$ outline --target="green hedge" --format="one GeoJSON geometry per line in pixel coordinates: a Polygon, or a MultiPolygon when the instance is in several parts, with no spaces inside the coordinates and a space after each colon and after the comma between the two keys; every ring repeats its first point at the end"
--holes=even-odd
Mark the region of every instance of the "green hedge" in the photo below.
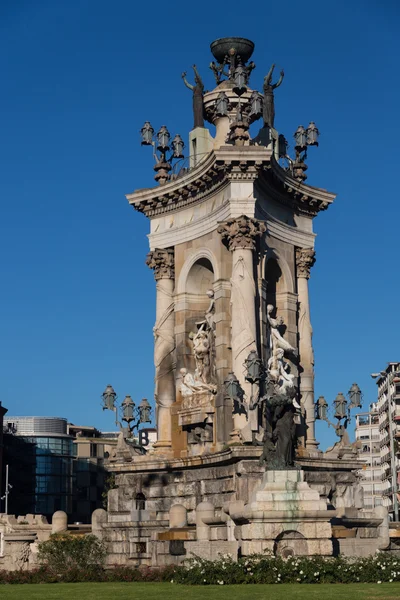
{"type": "Polygon", "coordinates": [[[375,583],[400,581],[400,557],[382,553],[365,558],[346,558],[341,556],[333,558],[315,557],[290,557],[286,559],[267,555],[254,555],[234,561],[229,555],[220,556],[219,560],[211,561],[195,557],[187,561],[184,567],[176,570],[173,581],[177,583],[202,585],[215,584],[248,584],[263,583],[268,584],[277,583],[375,583]]]}
{"type": "Polygon", "coordinates": [[[170,566],[159,569],[144,567],[140,568],[120,567],[105,569],[98,565],[81,568],[75,565],[70,565],[58,573],[45,565],[33,571],[0,571],[0,584],[29,583],[83,582],[91,581],[102,582],[168,582],[193,585],[227,584],[332,583],[369,583],[400,582],[400,556],[380,553],[372,557],[364,558],[355,558],[291,557],[284,559],[267,555],[254,555],[234,561],[232,557],[224,555],[214,562],[196,557],[186,560],[182,566],[170,566]]]}

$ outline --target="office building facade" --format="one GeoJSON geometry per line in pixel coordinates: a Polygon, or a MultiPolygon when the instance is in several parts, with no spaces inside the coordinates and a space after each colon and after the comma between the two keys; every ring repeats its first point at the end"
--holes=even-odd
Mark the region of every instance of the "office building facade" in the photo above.
{"type": "Polygon", "coordinates": [[[359,459],[363,461],[363,468],[359,471],[360,481],[364,491],[364,509],[370,510],[383,504],[382,487],[382,475],[383,471],[381,466],[380,445],[379,415],[377,405],[377,403],[370,404],[370,411],[360,413],[356,415],[356,427],[355,434],[358,450],[359,459]]]}

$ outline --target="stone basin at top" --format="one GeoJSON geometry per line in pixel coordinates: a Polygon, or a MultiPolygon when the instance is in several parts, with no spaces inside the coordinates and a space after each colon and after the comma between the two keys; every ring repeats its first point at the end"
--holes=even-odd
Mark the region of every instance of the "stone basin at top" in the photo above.
{"type": "Polygon", "coordinates": [[[250,58],[254,50],[254,44],[252,41],[245,38],[237,37],[227,37],[225,38],[220,38],[211,43],[210,46],[211,51],[218,63],[222,64],[226,55],[228,55],[229,52],[233,47],[236,51],[237,55],[239,55],[245,64],[250,58]]]}

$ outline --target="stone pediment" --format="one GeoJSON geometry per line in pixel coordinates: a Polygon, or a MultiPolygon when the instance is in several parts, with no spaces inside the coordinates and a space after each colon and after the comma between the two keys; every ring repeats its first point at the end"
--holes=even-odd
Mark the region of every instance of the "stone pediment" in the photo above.
{"type": "Polygon", "coordinates": [[[314,216],[321,210],[326,210],[336,196],[324,189],[310,186],[300,182],[278,164],[269,148],[262,146],[250,146],[236,147],[227,145],[214,150],[197,165],[183,174],[160,186],[138,190],[126,196],[129,203],[138,211],[143,213],[150,218],[182,209],[201,202],[232,182],[242,182],[256,181],[284,205],[291,206],[299,213],[314,216]]]}

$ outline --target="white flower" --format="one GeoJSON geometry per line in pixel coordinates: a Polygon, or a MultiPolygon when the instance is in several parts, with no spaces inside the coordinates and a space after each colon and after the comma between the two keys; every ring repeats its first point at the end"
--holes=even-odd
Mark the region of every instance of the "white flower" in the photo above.
{"type": "Polygon", "coordinates": [[[393,582],[393,579],[390,579],[389,581],[390,583],[393,582]]]}
{"type": "Polygon", "coordinates": [[[224,581],[218,581],[219,586],[220,585],[224,585],[224,581]]]}
{"type": "Polygon", "coordinates": [[[300,582],[301,580],[301,578],[297,578],[297,581],[300,582]]]}
{"type": "Polygon", "coordinates": [[[377,584],[381,584],[382,583],[379,579],[379,581],[377,581],[377,584]]]}
{"type": "Polygon", "coordinates": [[[174,582],[173,578],[170,582],[170,583],[174,583],[174,582]]]}
{"type": "Polygon", "coordinates": [[[302,575],[303,573],[302,569],[299,574],[302,575]]]}

